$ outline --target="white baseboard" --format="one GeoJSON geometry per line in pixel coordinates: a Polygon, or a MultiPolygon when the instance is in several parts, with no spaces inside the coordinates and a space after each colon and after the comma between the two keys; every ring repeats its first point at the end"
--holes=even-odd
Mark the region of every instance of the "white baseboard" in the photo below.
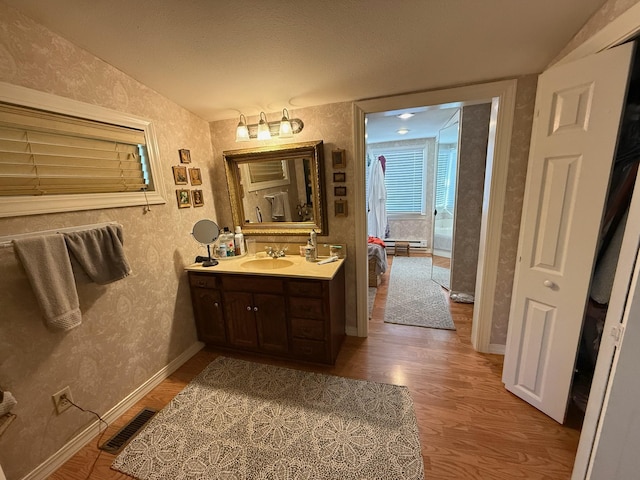
{"type": "Polygon", "coordinates": [[[493,354],[497,354],[504,355],[505,351],[506,345],[496,344],[489,344],[489,353],[493,354]]]}
{"type": "MultiPolygon", "coordinates": [[[[168,377],[188,360],[204,347],[204,343],[196,342],[175,359],[155,374],[101,417],[109,424],[116,420],[137,402],[168,377]]],[[[44,480],[52,474],[89,442],[100,432],[100,421],[96,420],[30,473],[25,476],[20,480],[44,480]]]]}

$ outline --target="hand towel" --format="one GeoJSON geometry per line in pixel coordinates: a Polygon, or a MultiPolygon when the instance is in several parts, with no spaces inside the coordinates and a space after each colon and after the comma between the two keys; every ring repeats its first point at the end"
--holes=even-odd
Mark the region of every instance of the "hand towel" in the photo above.
{"type": "Polygon", "coordinates": [[[10,412],[13,407],[18,403],[10,392],[4,392],[0,391],[0,417],[10,412]]]}
{"type": "Polygon", "coordinates": [[[67,233],[63,236],[70,253],[94,283],[104,285],[121,279],[132,273],[124,252],[122,228],[118,225],[108,225],[104,227],[83,231],[67,233]]]}
{"type": "Polygon", "coordinates": [[[275,220],[281,220],[281,217],[285,217],[284,202],[284,195],[281,193],[277,193],[273,195],[272,206],[272,218],[275,220]]]}
{"type": "Polygon", "coordinates": [[[69,330],[81,324],[81,315],[75,281],[68,253],[63,236],[59,234],[49,235],[17,239],[13,241],[15,250],[24,268],[48,326],[64,330],[69,330]]]}

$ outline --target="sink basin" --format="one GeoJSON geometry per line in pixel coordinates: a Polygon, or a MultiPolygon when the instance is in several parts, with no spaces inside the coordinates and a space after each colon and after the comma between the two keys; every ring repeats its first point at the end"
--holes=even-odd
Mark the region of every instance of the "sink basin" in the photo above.
{"type": "Polygon", "coordinates": [[[247,268],[259,270],[269,270],[285,268],[290,266],[295,263],[287,259],[279,258],[275,259],[271,258],[262,258],[260,259],[255,259],[246,261],[241,264],[242,267],[247,268]]]}

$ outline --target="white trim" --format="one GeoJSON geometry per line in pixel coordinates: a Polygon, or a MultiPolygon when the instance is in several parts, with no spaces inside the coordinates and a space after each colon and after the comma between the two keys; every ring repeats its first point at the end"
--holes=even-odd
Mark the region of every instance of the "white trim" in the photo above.
{"type": "Polygon", "coordinates": [[[358,336],[358,332],[357,327],[347,326],[345,330],[346,335],[349,336],[358,336]]]}
{"type": "Polygon", "coordinates": [[[489,344],[488,353],[493,354],[495,354],[504,355],[506,346],[505,345],[497,344],[489,344]]]}
{"type": "Polygon", "coordinates": [[[499,104],[492,171],[489,178],[491,190],[485,194],[484,216],[482,220],[485,237],[481,244],[479,259],[479,268],[472,334],[472,342],[475,349],[487,353],[489,349],[502,226],[502,217],[506,192],[506,184],[515,105],[516,79],[495,82],[370,100],[359,101],[354,104],[354,134],[356,202],[355,208],[356,244],[355,252],[356,258],[357,323],[359,336],[367,336],[368,331],[367,298],[367,279],[366,270],[367,256],[366,241],[367,237],[363,187],[365,175],[364,118],[366,113],[370,113],[428,105],[435,105],[455,103],[460,106],[491,102],[495,98],[499,98],[499,104]]]}
{"type": "Polygon", "coordinates": [[[587,40],[549,67],[555,66],[567,63],[604,50],[620,44],[634,37],[640,30],[640,2],[634,5],[615,19],[609,23],[587,40]]]}
{"type": "MultiPolygon", "coordinates": [[[[181,366],[203,348],[204,344],[200,342],[196,342],[176,358],[150,378],[101,417],[109,424],[116,420],[154,388],[167,378],[181,366]]],[[[100,423],[97,419],[36,468],[20,480],[43,480],[47,478],[100,433],[100,423]]]]}
{"type": "Polygon", "coordinates": [[[146,193],[139,192],[88,194],[40,196],[36,197],[13,196],[0,198],[0,217],[7,217],[60,212],[145,205],[150,204],[162,204],[167,203],[161,194],[164,190],[164,182],[160,162],[159,150],[154,127],[151,121],[139,117],[98,106],[3,82],[0,82],[0,102],[4,102],[117,125],[144,130],[153,186],[153,190],[146,193]]]}

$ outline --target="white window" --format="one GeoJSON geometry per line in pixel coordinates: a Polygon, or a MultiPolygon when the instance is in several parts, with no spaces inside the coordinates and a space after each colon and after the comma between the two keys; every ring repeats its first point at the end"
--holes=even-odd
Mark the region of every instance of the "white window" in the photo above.
{"type": "Polygon", "coordinates": [[[157,145],[151,122],[103,108],[8,84],[0,84],[0,217],[138,205],[166,203],[161,195],[161,174],[156,177],[157,145]]]}
{"type": "Polygon", "coordinates": [[[385,158],[385,185],[387,192],[386,210],[388,214],[414,214],[425,215],[425,147],[397,147],[386,149],[372,150],[372,161],[377,161],[382,154],[385,158]]]}

